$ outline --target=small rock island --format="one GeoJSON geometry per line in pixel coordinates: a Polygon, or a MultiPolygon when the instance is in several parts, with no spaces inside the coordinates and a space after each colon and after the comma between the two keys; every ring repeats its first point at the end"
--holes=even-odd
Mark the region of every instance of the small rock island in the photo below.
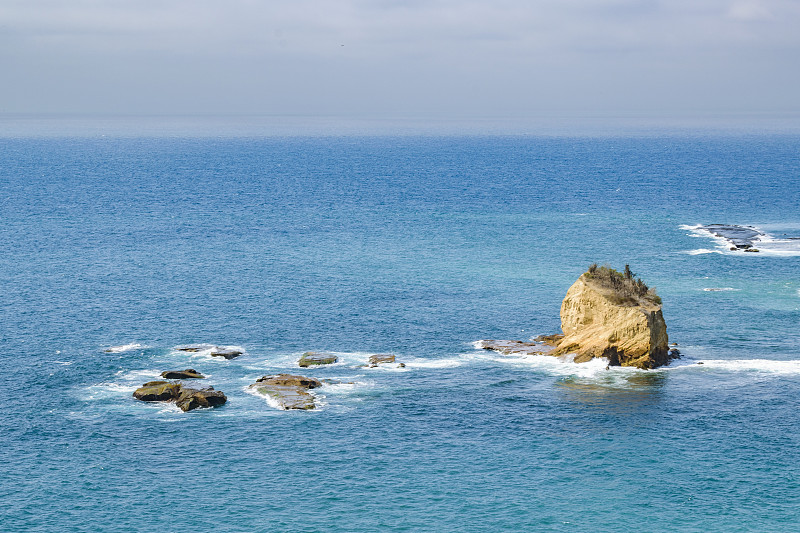
{"type": "Polygon", "coordinates": [[[629,366],[645,369],[652,369],[669,363],[672,356],[669,351],[666,325],[663,317],[660,297],[626,266],[624,272],[619,272],[609,267],[593,264],[569,289],[562,303],[560,314],[564,338],[559,340],[553,355],[575,354],[575,362],[583,362],[598,357],[607,357],[611,366],[629,366]]]}
{"type": "Polygon", "coordinates": [[[610,366],[627,366],[650,370],[668,364],[670,360],[679,356],[678,350],[669,350],[666,325],[663,317],[660,297],[630,270],[628,264],[622,273],[609,267],[593,264],[569,289],[562,303],[560,313],[563,335],[538,336],[533,342],[511,341],[481,341],[480,347],[506,354],[563,356],[571,355],[576,363],[586,362],[599,357],[607,358],[610,366]]]}

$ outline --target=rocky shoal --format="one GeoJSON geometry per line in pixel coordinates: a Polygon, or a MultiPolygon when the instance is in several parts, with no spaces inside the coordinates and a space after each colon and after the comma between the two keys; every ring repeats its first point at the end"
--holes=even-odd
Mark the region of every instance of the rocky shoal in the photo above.
{"type": "Polygon", "coordinates": [[[225,348],[213,345],[203,344],[192,344],[190,345],[186,345],[175,348],[175,350],[184,352],[193,353],[209,350],[210,355],[214,357],[222,357],[229,360],[240,356],[245,352],[234,348],[225,348]]]}
{"type": "Polygon", "coordinates": [[[555,347],[542,341],[527,342],[515,340],[479,340],[478,344],[480,348],[497,352],[506,355],[549,355],[554,351],[555,347]]]}
{"type": "Polygon", "coordinates": [[[198,389],[186,387],[179,383],[167,381],[152,381],[144,384],[133,393],[133,397],[139,400],[147,402],[174,402],[179,408],[185,412],[199,408],[217,407],[226,403],[227,399],[225,394],[210,387],[202,389],[198,389]]]}
{"type": "Polygon", "coordinates": [[[754,243],[767,235],[751,226],[716,224],[709,224],[699,227],[698,229],[704,230],[716,237],[725,239],[730,245],[730,250],[740,250],[748,252],[758,252],[758,249],[754,248],[754,243]]]}
{"type": "Polygon", "coordinates": [[[316,408],[315,397],[308,391],[322,386],[322,382],[316,379],[303,376],[286,374],[263,376],[249,387],[260,393],[273,399],[283,410],[311,410],[316,408]]]}

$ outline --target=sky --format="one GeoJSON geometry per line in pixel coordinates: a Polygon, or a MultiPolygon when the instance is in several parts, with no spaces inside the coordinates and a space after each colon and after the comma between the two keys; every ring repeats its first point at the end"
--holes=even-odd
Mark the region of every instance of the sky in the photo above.
{"type": "Polygon", "coordinates": [[[533,116],[779,116],[800,114],[800,0],[286,0],[1,0],[0,13],[0,113],[171,114],[245,114],[478,118],[533,116]]]}

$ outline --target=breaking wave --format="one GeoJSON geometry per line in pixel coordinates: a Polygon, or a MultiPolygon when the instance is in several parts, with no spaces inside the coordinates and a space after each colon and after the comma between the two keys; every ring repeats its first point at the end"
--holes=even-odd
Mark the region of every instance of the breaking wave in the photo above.
{"type": "Polygon", "coordinates": [[[768,374],[785,375],[800,375],[800,360],[786,360],[786,361],[762,359],[745,359],[731,360],[705,359],[707,360],[686,361],[682,364],[673,365],[665,368],[665,370],[684,370],[688,369],[699,370],[718,370],[734,372],[752,372],[768,374]]]}
{"type": "Polygon", "coordinates": [[[121,345],[117,346],[113,346],[105,349],[104,351],[110,353],[120,353],[132,350],[139,349],[143,349],[148,347],[138,343],[131,343],[129,344],[121,345]]]}

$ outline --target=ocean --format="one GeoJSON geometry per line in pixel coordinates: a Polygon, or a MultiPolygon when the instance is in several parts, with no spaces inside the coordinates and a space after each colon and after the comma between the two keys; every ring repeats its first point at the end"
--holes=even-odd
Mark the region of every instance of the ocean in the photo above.
{"type": "Polygon", "coordinates": [[[0,138],[0,325],[4,402],[0,424],[0,531],[292,531],[315,532],[430,531],[800,531],[800,135],[688,132],[629,135],[506,135],[66,136],[7,136],[0,138]],[[507,356],[475,348],[478,339],[526,339],[559,331],[559,306],[568,288],[591,263],[630,267],[661,295],[670,340],[684,356],[659,370],[608,367],[600,360],[579,365],[544,356],[507,356]],[[173,405],[138,402],[131,393],[166,370],[195,368],[229,398],[224,407],[183,412],[173,405]],[[256,378],[281,371],[334,380],[317,391],[317,411],[284,411],[247,388],[256,378]],[[751,225],[764,235],[757,253],[745,253],[700,227],[709,224],[751,225]],[[175,350],[192,342],[239,348],[245,354],[232,360],[175,350]],[[296,360],[308,350],[335,352],[340,361],[328,367],[299,369],[296,360]],[[372,353],[392,353],[405,364],[363,368],[372,353]]]}

